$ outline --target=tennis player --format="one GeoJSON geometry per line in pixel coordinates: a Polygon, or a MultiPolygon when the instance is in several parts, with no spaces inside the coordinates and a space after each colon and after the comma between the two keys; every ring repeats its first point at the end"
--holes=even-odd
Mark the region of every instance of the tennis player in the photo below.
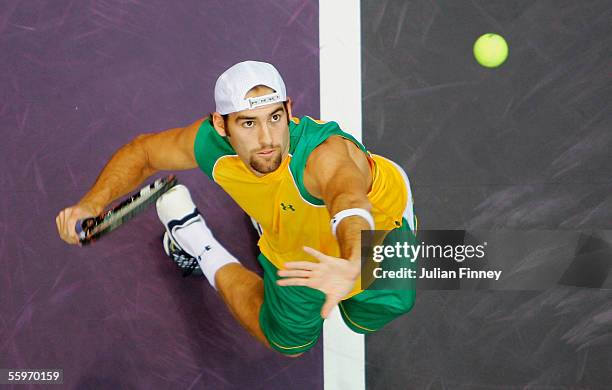
{"type": "Polygon", "coordinates": [[[306,116],[301,118],[292,117],[292,105],[281,76],[274,66],[264,62],[246,61],[232,66],[219,77],[215,86],[216,112],[186,127],[171,129],[155,134],[143,134],[119,149],[107,164],[91,189],[77,204],[61,211],[55,220],[61,238],[71,244],[79,243],[74,228],[77,220],[98,214],[113,200],[135,189],[148,177],[158,171],[200,168],[207,176],[224,189],[253,220],[260,234],[258,259],[264,271],[263,279],[247,269],[215,239],[184,185],[178,185],[157,200],[157,212],[166,230],[163,244],[165,251],[180,267],[203,274],[220,295],[237,320],[255,337],[265,345],[288,356],[296,356],[313,347],[320,336],[323,321],[337,304],[347,327],[358,333],[374,332],[413,307],[415,290],[362,290],[360,280],[360,231],[369,229],[390,230],[411,238],[416,227],[410,184],[404,171],[389,159],[369,153],[363,145],[333,122],[322,122],[306,116]]]}

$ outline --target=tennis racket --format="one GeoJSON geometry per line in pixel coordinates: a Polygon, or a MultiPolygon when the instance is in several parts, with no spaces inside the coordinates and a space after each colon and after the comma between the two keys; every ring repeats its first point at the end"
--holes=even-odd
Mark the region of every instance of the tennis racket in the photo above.
{"type": "Polygon", "coordinates": [[[104,212],[98,216],[77,221],[76,226],[76,230],[79,240],[82,245],[87,245],[114,230],[146,209],[146,207],[153,203],[163,194],[176,185],[177,180],[174,174],[158,179],[138,191],[114,207],[104,212]]]}

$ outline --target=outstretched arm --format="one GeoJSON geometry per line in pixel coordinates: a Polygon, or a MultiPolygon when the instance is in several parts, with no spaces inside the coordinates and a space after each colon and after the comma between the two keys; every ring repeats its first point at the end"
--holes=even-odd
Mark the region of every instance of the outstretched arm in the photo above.
{"type": "MultiPolygon", "coordinates": [[[[372,209],[367,197],[372,180],[368,163],[365,154],[350,141],[334,135],[314,150],[307,162],[304,180],[306,188],[312,195],[323,199],[331,216],[350,208],[372,209]]],[[[328,256],[314,249],[305,247],[305,252],[318,259],[320,263],[304,262],[285,263],[286,270],[279,271],[279,276],[289,278],[279,280],[279,285],[301,285],[319,289],[326,294],[327,298],[321,313],[322,317],[326,318],[331,310],[352,288],[360,273],[360,252],[361,230],[370,229],[369,223],[363,218],[356,215],[344,219],[339,223],[336,233],[341,253],[341,258],[328,256]]]]}
{"type": "MultiPolygon", "coordinates": [[[[341,211],[352,208],[361,208],[370,211],[372,207],[366,197],[372,182],[369,165],[365,154],[350,141],[339,136],[332,136],[313,151],[307,162],[305,174],[305,186],[313,196],[323,199],[331,217],[341,211]]],[[[371,228],[366,220],[358,216],[344,218],[338,225],[336,234],[340,248],[342,258],[351,260],[360,258],[360,231],[371,228]]]]}
{"type": "Polygon", "coordinates": [[[117,151],[103,169],[92,187],[78,203],[61,211],[56,218],[56,224],[60,237],[65,241],[72,244],[78,243],[78,239],[74,228],[77,220],[96,215],[102,212],[105,206],[117,198],[134,190],[147,178],[159,170],[178,170],[189,169],[197,167],[193,148],[197,132],[203,118],[186,127],[170,129],[159,133],[140,135],[117,151]]]}
{"type": "Polygon", "coordinates": [[[90,190],[81,200],[78,204],[87,204],[100,211],[108,204],[119,197],[135,189],[148,177],[160,170],[178,170],[191,169],[197,167],[193,147],[198,128],[203,120],[199,120],[184,128],[176,128],[152,134],[144,134],[137,136],[134,140],[120,148],[102,170],[94,185],[90,190]]]}

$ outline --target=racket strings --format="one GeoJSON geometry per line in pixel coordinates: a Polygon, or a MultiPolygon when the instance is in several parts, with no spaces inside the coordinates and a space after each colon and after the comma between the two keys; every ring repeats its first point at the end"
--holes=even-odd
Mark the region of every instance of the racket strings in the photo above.
{"type": "Polygon", "coordinates": [[[121,225],[140,213],[147,207],[154,202],[165,192],[176,184],[176,179],[174,175],[162,178],[145,187],[102,215],[93,219],[86,222],[84,228],[84,236],[81,240],[81,243],[87,243],[98,238],[102,235],[114,230],[121,225]]]}

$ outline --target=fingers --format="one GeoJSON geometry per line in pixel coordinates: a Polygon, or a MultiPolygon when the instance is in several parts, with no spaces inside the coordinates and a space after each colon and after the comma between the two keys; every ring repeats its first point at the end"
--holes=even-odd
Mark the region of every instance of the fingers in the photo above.
{"type": "Polygon", "coordinates": [[[58,228],[58,232],[61,238],[65,241],[64,227],[65,223],[65,219],[66,209],[63,209],[58,215],[56,219],[57,226],[58,228]]]}
{"type": "Polygon", "coordinates": [[[280,270],[276,273],[281,277],[308,277],[311,275],[311,271],[305,270],[280,270]]]}
{"type": "Polygon", "coordinates": [[[315,249],[310,247],[305,246],[302,248],[304,252],[316,258],[321,263],[332,261],[337,258],[330,256],[327,255],[315,249]]]}
{"type": "Polygon", "coordinates": [[[73,209],[68,209],[65,214],[63,230],[63,232],[66,238],[66,241],[70,243],[74,243],[74,238],[75,234],[74,229],[74,224],[72,224],[73,226],[71,230],[71,222],[73,219],[73,213],[74,215],[73,209]]]}
{"type": "Polygon", "coordinates": [[[78,237],[75,230],[76,222],[79,218],[78,217],[78,213],[75,212],[74,208],[70,207],[65,209],[60,212],[56,218],[56,225],[61,239],[70,244],[76,244],[79,242],[78,237]]]}
{"type": "Polygon", "coordinates": [[[311,279],[307,278],[289,278],[285,279],[281,279],[277,280],[277,284],[280,286],[301,286],[312,287],[312,283],[311,279]]]}
{"type": "Polygon", "coordinates": [[[277,275],[286,279],[278,279],[277,284],[281,286],[304,286],[313,287],[313,282],[310,278],[313,276],[312,271],[319,265],[315,263],[304,261],[300,261],[298,262],[293,262],[285,263],[285,269],[277,271],[277,275]]]}
{"type": "Polygon", "coordinates": [[[70,209],[66,209],[63,214],[62,223],[62,232],[61,230],[62,237],[65,241],[72,244],[73,242],[73,238],[71,237],[70,230],[68,225],[69,221],[71,218],[72,214],[72,210],[70,209]]]}
{"type": "Polygon", "coordinates": [[[303,249],[303,251],[312,256],[320,260],[325,260],[328,256],[310,247],[304,246],[303,249]]]}
{"type": "Polygon", "coordinates": [[[298,261],[296,262],[288,262],[284,264],[285,269],[295,269],[310,270],[314,270],[317,266],[317,264],[312,262],[306,261],[298,261]]]}

